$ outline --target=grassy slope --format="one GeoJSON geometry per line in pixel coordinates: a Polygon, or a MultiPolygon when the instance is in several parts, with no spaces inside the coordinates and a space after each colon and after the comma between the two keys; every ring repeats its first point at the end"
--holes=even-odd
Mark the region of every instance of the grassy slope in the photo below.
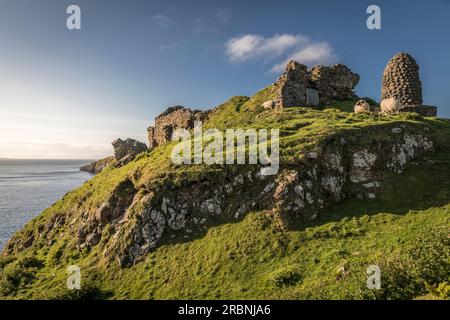
{"type": "MultiPolygon", "coordinates": [[[[299,222],[297,230],[277,232],[265,212],[253,212],[241,221],[212,227],[200,238],[182,243],[166,244],[155,250],[146,261],[128,269],[121,269],[116,265],[105,266],[100,261],[100,250],[80,253],[70,249],[71,237],[65,230],[55,230],[54,236],[57,241],[50,246],[40,241],[33,247],[17,255],[14,260],[4,259],[0,264],[1,271],[0,294],[10,298],[77,298],[81,297],[120,298],[293,298],[411,298],[425,294],[444,295],[444,284],[439,290],[424,283],[438,284],[448,280],[448,271],[439,273],[440,268],[448,269],[449,254],[441,233],[448,234],[450,206],[450,146],[450,122],[436,119],[421,120],[409,115],[379,118],[372,115],[355,115],[345,112],[354,102],[336,105],[324,110],[312,110],[298,108],[262,113],[258,105],[267,99],[267,89],[252,98],[237,97],[217,109],[206,127],[226,128],[248,126],[272,128],[279,127],[282,131],[283,163],[290,163],[315,146],[319,140],[336,132],[373,128],[400,121],[418,125],[426,124],[437,132],[435,137],[442,150],[435,155],[434,165],[411,166],[402,176],[392,178],[375,201],[347,200],[335,206],[317,220],[309,223],[299,222]],[[365,289],[365,269],[370,264],[380,264],[385,275],[385,289],[375,293],[365,289]],[[67,264],[77,264],[83,269],[83,291],[76,294],[65,289],[67,264]],[[431,257],[438,265],[408,261],[409,257],[429,243],[437,250],[436,256],[431,257]],[[432,275],[438,273],[433,281],[420,274],[424,269],[432,275]],[[395,269],[399,265],[398,261],[408,263],[401,272],[395,269]]],[[[116,185],[126,177],[131,177],[136,185],[147,187],[167,183],[175,184],[195,181],[216,168],[199,166],[173,168],[168,160],[171,145],[166,145],[156,149],[122,168],[106,170],[78,189],[70,193],[25,227],[16,237],[23,237],[52,216],[69,212],[75,216],[98,207],[116,185]]]]}

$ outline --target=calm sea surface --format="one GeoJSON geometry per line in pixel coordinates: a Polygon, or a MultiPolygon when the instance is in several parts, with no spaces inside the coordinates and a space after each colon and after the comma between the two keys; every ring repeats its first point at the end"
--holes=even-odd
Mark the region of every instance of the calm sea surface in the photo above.
{"type": "Polygon", "coordinates": [[[33,218],[59,199],[69,191],[81,185],[87,180],[91,178],[91,174],[79,171],[79,167],[91,161],[87,160],[6,160],[0,159],[0,251],[11,236],[33,218]]]}

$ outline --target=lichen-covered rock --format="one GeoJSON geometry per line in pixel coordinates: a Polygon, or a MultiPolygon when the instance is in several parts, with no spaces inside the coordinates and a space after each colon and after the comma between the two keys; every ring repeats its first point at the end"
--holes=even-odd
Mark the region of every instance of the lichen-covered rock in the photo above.
{"type": "Polygon", "coordinates": [[[377,159],[377,155],[371,153],[366,150],[355,152],[352,156],[353,162],[352,160],[350,175],[350,180],[355,183],[363,182],[368,180],[371,178],[372,168],[374,164],[377,159]]]}
{"type": "Polygon", "coordinates": [[[386,167],[398,173],[402,173],[405,168],[407,162],[420,156],[424,153],[432,149],[434,144],[432,140],[428,137],[424,136],[420,134],[408,134],[403,136],[403,142],[396,144],[392,146],[392,151],[390,161],[386,162],[386,167]]]}

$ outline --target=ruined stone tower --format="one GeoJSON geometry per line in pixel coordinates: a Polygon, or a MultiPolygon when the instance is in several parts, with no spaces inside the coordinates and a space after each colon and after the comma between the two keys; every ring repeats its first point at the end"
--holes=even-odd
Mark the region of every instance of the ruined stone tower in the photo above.
{"type": "Polygon", "coordinates": [[[193,129],[195,121],[204,121],[207,117],[209,113],[208,111],[194,110],[180,106],[168,107],[168,109],[155,118],[155,125],[148,128],[149,149],[152,149],[166,142],[171,141],[173,132],[177,129],[193,129]]]}
{"type": "Polygon", "coordinates": [[[392,98],[399,99],[402,106],[420,105],[423,103],[422,98],[422,86],[419,75],[419,67],[414,58],[406,53],[399,53],[389,61],[383,73],[382,92],[382,100],[392,98]]]}
{"type": "Polygon", "coordinates": [[[423,105],[422,92],[422,85],[419,74],[419,66],[413,57],[406,53],[399,53],[390,60],[386,66],[383,74],[381,98],[381,110],[386,113],[407,112],[415,112],[424,116],[436,116],[437,107],[423,105]]]}
{"type": "Polygon", "coordinates": [[[352,72],[347,66],[340,64],[332,66],[316,66],[308,70],[307,66],[292,60],[287,65],[285,71],[279,78],[274,86],[275,97],[274,101],[268,101],[264,106],[276,107],[315,106],[321,103],[329,103],[336,100],[343,100],[356,99],[357,97],[353,90],[358,83],[360,78],[358,74],[352,72]]]}

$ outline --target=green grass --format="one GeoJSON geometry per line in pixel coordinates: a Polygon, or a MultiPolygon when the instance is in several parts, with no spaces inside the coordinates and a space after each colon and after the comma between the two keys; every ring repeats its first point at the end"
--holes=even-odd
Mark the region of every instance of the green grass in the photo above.
{"type": "Polygon", "coordinates": [[[120,268],[117,263],[105,263],[101,248],[79,251],[74,248],[74,239],[84,213],[95,211],[122,182],[129,179],[140,192],[170,192],[173,188],[207,180],[219,179],[224,170],[241,170],[239,166],[228,168],[201,165],[175,166],[169,160],[173,142],[142,154],[132,162],[121,168],[108,168],[79,188],[69,193],[16,234],[14,241],[23,242],[33,236],[34,244],[29,248],[0,260],[0,298],[21,298],[70,299],[91,298],[110,299],[310,299],[323,298],[342,299],[447,298],[449,277],[450,185],[450,120],[431,118],[423,119],[414,114],[381,117],[373,114],[355,114],[347,112],[355,101],[343,102],[316,109],[298,107],[279,110],[262,110],[261,104],[271,98],[270,87],[250,98],[237,96],[215,109],[205,127],[224,130],[230,128],[277,128],[281,130],[282,165],[291,165],[301,161],[306,153],[313,150],[319,153],[331,140],[342,137],[354,144],[363,146],[374,142],[391,140],[391,128],[401,125],[418,132],[429,129],[437,146],[431,162],[412,163],[401,176],[390,176],[374,201],[348,199],[331,207],[314,221],[297,221],[294,228],[280,232],[268,212],[258,211],[250,213],[239,222],[221,221],[195,239],[168,241],[148,255],[145,261],[130,268],[120,268]],[[83,291],[70,293],[66,288],[66,267],[72,263],[81,267],[83,291]],[[375,292],[365,288],[366,269],[371,263],[382,267],[382,290],[375,292]],[[49,239],[37,238],[38,233],[55,217],[66,217],[62,227],[51,230],[49,239]]]}

